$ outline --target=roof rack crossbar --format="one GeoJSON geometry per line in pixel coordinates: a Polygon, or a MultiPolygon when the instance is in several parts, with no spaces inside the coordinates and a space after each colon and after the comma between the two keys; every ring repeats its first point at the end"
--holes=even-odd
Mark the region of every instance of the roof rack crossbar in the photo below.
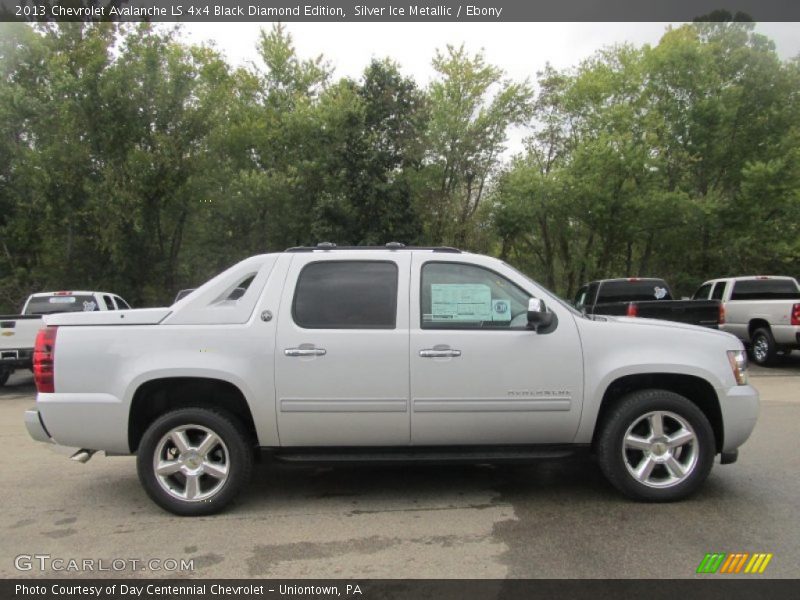
{"type": "Polygon", "coordinates": [[[447,246],[407,246],[399,242],[390,242],[383,246],[339,246],[330,242],[323,242],[313,246],[300,246],[287,248],[285,252],[290,253],[311,252],[318,251],[341,250],[355,251],[360,250],[427,250],[435,252],[448,253],[461,253],[461,249],[447,246]]]}

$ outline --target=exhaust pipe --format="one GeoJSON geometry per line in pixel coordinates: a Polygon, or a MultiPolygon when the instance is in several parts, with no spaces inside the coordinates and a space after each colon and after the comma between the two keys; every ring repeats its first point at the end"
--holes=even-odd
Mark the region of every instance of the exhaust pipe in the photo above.
{"type": "Polygon", "coordinates": [[[71,456],[71,460],[74,461],[85,464],[89,461],[96,451],[88,449],[81,449],[71,456]]]}

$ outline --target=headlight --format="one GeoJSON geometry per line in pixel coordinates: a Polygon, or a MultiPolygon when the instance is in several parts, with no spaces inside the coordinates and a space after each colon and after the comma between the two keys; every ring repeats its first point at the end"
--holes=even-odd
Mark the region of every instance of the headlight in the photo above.
{"type": "Polygon", "coordinates": [[[738,385],[747,385],[747,359],[745,351],[741,350],[729,350],[727,353],[728,358],[734,377],[738,385]]]}

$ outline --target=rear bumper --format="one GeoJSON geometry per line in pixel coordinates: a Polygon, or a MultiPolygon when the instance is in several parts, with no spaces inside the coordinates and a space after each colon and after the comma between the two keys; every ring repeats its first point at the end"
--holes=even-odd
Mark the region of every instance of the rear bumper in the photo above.
{"type": "Polygon", "coordinates": [[[25,424],[29,434],[35,441],[50,443],[54,443],[54,441],[45,427],[38,410],[34,409],[25,411],[25,424]]]}
{"type": "Polygon", "coordinates": [[[733,452],[749,438],[756,424],[760,409],[759,392],[750,385],[742,385],[722,390],[718,390],[724,431],[724,436],[722,452],[726,453],[733,452]]]}
{"type": "Polygon", "coordinates": [[[783,346],[800,346],[800,326],[786,325],[777,325],[772,327],[772,331],[776,344],[783,346]]]}
{"type": "Polygon", "coordinates": [[[112,395],[101,393],[39,393],[37,397],[36,408],[47,431],[56,444],[62,446],[93,449],[122,454],[129,454],[128,439],[128,406],[112,395]]]}

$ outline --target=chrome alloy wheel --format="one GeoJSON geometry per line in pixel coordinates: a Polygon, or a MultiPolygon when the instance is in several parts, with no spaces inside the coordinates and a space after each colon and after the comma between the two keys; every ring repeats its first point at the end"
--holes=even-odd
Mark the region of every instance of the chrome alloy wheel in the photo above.
{"type": "Polygon", "coordinates": [[[767,360],[769,349],[768,341],[763,335],[759,335],[753,343],[753,355],[757,362],[763,362],[767,360]]]}
{"type": "Polygon", "coordinates": [[[171,496],[182,501],[197,502],[206,500],[221,490],[228,478],[230,463],[229,452],[221,438],[209,428],[199,425],[189,424],[174,428],[162,437],[157,446],[153,459],[153,468],[160,486],[171,496]]]}
{"type": "Polygon", "coordinates": [[[689,422],[678,414],[668,411],[653,411],[639,417],[627,430],[624,437],[622,447],[623,460],[628,471],[639,483],[654,488],[667,488],[677,485],[688,478],[697,464],[699,451],[697,435],[689,422]]]}

